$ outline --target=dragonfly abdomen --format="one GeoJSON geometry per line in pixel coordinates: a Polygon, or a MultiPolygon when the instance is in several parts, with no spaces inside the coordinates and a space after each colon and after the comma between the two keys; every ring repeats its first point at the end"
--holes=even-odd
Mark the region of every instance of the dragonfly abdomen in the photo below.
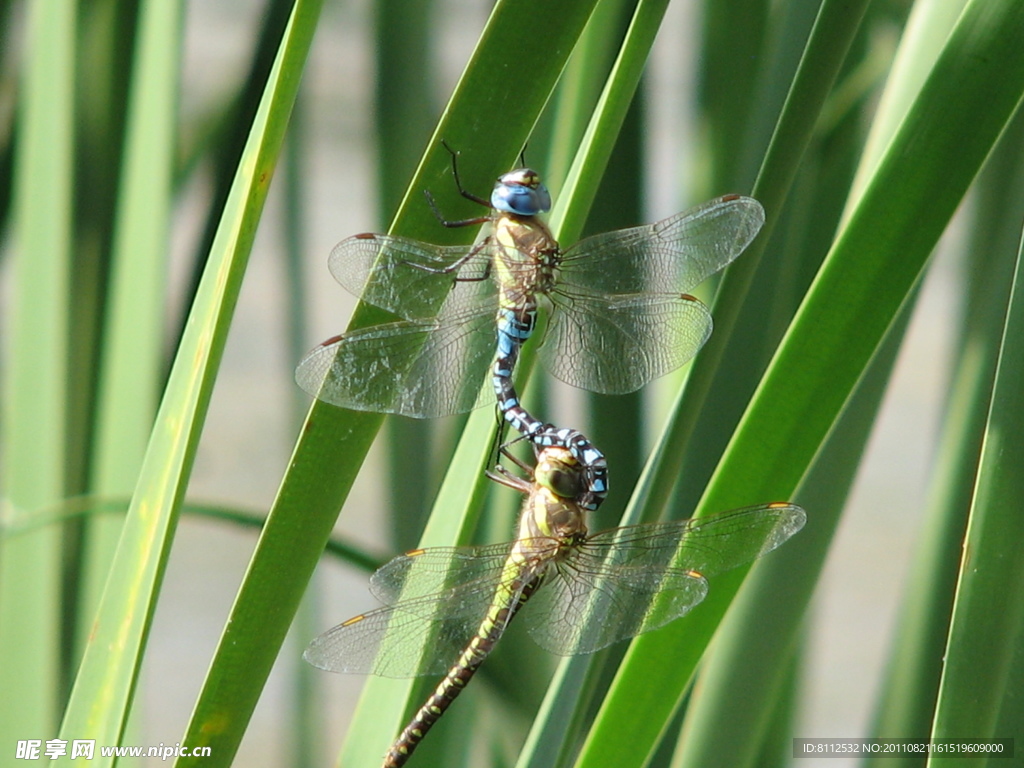
{"type": "Polygon", "coordinates": [[[524,307],[504,307],[499,311],[497,319],[497,353],[493,368],[492,383],[498,399],[498,406],[506,419],[521,433],[528,435],[534,430],[530,428],[544,426],[522,409],[512,379],[512,375],[522,346],[532,334],[536,324],[537,306],[531,301],[524,307]],[[510,411],[517,408],[521,415],[510,415],[510,411]]]}
{"type": "Polygon", "coordinates": [[[524,584],[516,579],[505,592],[511,599],[511,604],[493,606],[466,648],[431,695],[392,745],[385,758],[382,768],[400,768],[408,759],[420,741],[460,694],[503,634],[510,621],[536,590],[543,578],[542,574],[533,576],[524,584]]]}
{"type": "Polygon", "coordinates": [[[521,346],[532,334],[536,321],[536,304],[531,302],[524,307],[504,307],[498,312],[498,349],[493,369],[492,382],[503,418],[515,429],[536,445],[543,447],[561,447],[567,449],[581,465],[584,491],[576,500],[579,505],[589,510],[597,509],[604,500],[608,492],[607,463],[603,454],[578,430],[558,427],[538,420],[522,406],[512,378],[521,346]]]}

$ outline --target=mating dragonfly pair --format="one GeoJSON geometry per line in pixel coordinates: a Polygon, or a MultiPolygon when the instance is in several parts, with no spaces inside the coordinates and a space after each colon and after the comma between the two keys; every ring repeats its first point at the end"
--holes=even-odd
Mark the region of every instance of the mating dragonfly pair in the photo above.
{"type": "Polygon", "coordinates": [[[296,381],[311,395],[340,407],[426,418],[461,413],[495,400],[504,419],[534,444],[539,455],[530,479],[491,476],[527,494],[515,542],[484,547],[417,550],[392,560],[373,575],[370,589],[387,606],[343,623],[313,641],[305,659],[325,670],[405,677],[449,670],[448,674],[389,751],[384,766],[401,766],[424,734],[459,693],[527,599],[537,592],[526,620],[539,644],[560,655],[587,653],[660,626],[690,611],[707,593],[706,577],[748,562],[780,545],[804,525],[804,511],[790,503],[761,505],[696,520],[619,528],[588,536],[582,515],[600,505],[608,490],[605,458],[580,431],[539,421],[522,407],[511,377],[521,348],[534,331],[539,302],[551,310],[539,355],[559,380],[602,393],[628,393],[687,362],[707,340],[713,323],[706,307],[687,292],[735,259],[759,231],[765,217],[757,201],[736,195],[720,198],[651,225],[593,236],[563,251],[538,215],[550,209],[550,196],[535,172],[525,168],[501,176],[489,201],[462,189],[453,152],[453,174],[462,196],[493,209],[489,216],[442,224],[456,226],[490,223],[492,232],[475,246],[438,246],[394,236],[365,234],[346,239],[333,250],[328,264],[336,280],[363,300],[399,315],[403,319],[336,337],[315,348],[298,366],[296,381]],[[484,388],[485,369],[492,360],[491,389],[484,388]]]}

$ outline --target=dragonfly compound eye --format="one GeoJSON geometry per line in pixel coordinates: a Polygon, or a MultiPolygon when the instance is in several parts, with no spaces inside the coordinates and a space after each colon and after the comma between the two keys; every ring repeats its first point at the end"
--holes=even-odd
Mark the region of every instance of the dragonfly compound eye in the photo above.
{"type": "Polygon", "coordinates": [[[557,496],[563,499],[576,499],[583,491],[583,471],[578,462],[569,450],[560,446],[547,446],[538,456],[538,460],[534,472],[535,480],[538,485],[548,489],[557,496]]]}
{"type": "Polygon", "coordinates": [[[551,473],[548,479],[550,488],[554,493],[563,498],[574,499],[582,493],[582,484],[579,472],[572,472],[556,471],[551,473]]]}
{"type": "Polygon", "coordinates": [[[548,489],[555,495],[563,499],[575,499],[582,493],[583,487],[581,472],[577,469],[546,467],[539,467],[536,479],[538,484],[548,489]]]}
{"type": "Polygon", "coordinates": [[[523,216],[533,216],[550,210],[551,204],[550,193],[541,182],[537,173],[529,169],[520,169],[503,175],[499,178],[491,195],[491,204],[497,211],[523,216]]]}

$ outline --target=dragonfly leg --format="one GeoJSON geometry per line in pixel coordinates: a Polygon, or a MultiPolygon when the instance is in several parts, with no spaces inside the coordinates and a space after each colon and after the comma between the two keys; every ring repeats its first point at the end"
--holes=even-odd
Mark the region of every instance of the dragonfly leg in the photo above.
{"type": "Polygon", "coordinates": [[[477,203],[491,209],[490,201],[474,194],[465,189],[462,184],[459,176],[457,164],[459,153],[451,148],[443,138],[440,143],[450,154],[452,162],[452,169],[453,177],[460,195],[469,200],[477,203]]]}
{"type": "Polygon", "coordinates": [[[479,255],[484,248],[490,243],[490,237],[488,237],[454,262],[442,268],[435,268],[422,264],[408,262],[409,267],[432,274],[456,274],[455,282],[478,282],[490,279],[491,275],[491,264],[489,259],[484,269],[480,275],[472,276],[461,276],[457,274],[460,269],[471,260],[479,255]]]}
{"type": "MultiPolygon", "coordinates": [[[[491,220],[491,215],[470,218],[459,220],[447,220],[439,208],[433,196],[428,190],[423,190],[428,202],[435,216],[441,224],[447,228],[456,228],[483,224],[491,220]]],[[[490,209],[491,205],[490,201],[474,194],[464,188],[459,177],[457,159],[459,154],[454,150],[442,139],[441,144],[451,156],[453,177],[457,188],[462,197],[490,209]]]]}
{"type": "Polygon", "coordinates": [[[435,216],[442,225],[447,228],[455,228],[478,225],[486,223],[491,220],[491,215],[483,216],[451,221],[446,219],[440,210],[433,196],[427,189],[423,191],[431,208],[435,216]]]}
{"type": "MultiPolygon", "coordinates": [[[[498,483],[522,492],[529,492],[533,475],[533,468],[520,459],[510,451],[510,447],[524,438],[518,437],[511,441],[498,446],[493,470],[485,471],[488,477],[498,483]],[[524,476],[516,475],[502,464],[502,457],[510,461],[523,472],[524,476]]],[[[499,441],[501,429],[499,427],[499,441]]]]}

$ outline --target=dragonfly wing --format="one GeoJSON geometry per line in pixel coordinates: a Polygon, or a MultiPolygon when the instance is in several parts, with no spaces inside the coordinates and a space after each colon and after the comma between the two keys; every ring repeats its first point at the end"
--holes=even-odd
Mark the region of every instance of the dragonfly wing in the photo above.
{"type": "Polygon", "coordinates": [[[472,410],[488,400],[482,390],[489,362],[494,357],[496,346],[496,327],[492,311],[484,309],[449,318],[443,315],[433,320],[404,320],[363,329],[331,339],[313,350],[301,361],[296,371],[296,380],[299,386],[314,397],[337,406],[363,411],[398,414],[415,418],[434,418],[472,410]]]}
{"type": "Polygon", "coordinates": [[[610,295],[632,294],[648,291],[666,293],[686,293],[733,261],[750,243],[764,224],[763,206],[751,198],[733,195],[712,200],[653,224],[605,233],[590,237],[567,249],[561,261],[561,285],[567,293],[592,293],[610,295]]]}
{"type": "Polygon", "coordinates": [[[459,590],[457,605],[465,610],[452,613],[450,602],[442,596],[405,601],[355,617],[318,636],[306,649],[303,657],[311,664],[326,671],[350,673],[367,673],[396,678],[440,673],[448,670],[477,631],[494,593],[494,584],[480,584],[459,590]]]}
{"type": "Polygon", "coordinates": [[[348,620],[316,638],[304,654],[307,661],[327,671],[369,673],[390,677],[406,677],[448,670],[479,629],[495,600],[516,601],[519,597],[501,591],[502,579],[509,578],[506,568],[511,542],[480,547],[442,547],[416,550],[393,559],[376,571],[371,578],[371,591],[383,601],[391,605],[348,620]]]}
{"type": "Polygon", "coordinates": [[[705,577],[710,577],[752,561],[777,548],[803,527],[807,516],[801,507],[786,502],[746,507],[687,520],[622,527],[599,532],[588,538],[572,561],[581,563],[581,568],[636,569],[655,572],[671,568],[698,572],[705,577]]]}
{"type": "Polygon", "coordinates": [[[392,559],[378,569],[370,578],[370,590],[375,597],[387,606],[400,602],[447,594],[468,585],[475,585],[482,581],[497,581],[512,547],[511,542],[472,547],[436,547],[414,550],[392,559]]]}
{"type": "MultiPolygon", "coordinates": [[[[796,504],[774,503],[743,508],[676,523],[666,523],[666,527],[679,526],[679,558],[676,563],[681,567],[698,571],[706,576],[712,576],[752,561],[774,550],[803,528],[806,521],[806,512],[796,504]]],[[[666,538],[671,539],[674,534],[666,532],[666,538]]]]}
{"type": "Polygon", "coordinates": [[[650,381],[677,368],[693,357],[711,334],[712,320],[707,308],[695,298],[686,295],[635,294],[611,298],[581,296],[556,304],[540,354],[548,370],[557,378],[581,389],[607,394],[623,394],[635,391],[650,381]]]}
{"type": "Polygon", "coordinates": [[[692,520],[623,527],[595,534],[558,564],[558,572],[534,599],[541,605],[528,615],[532,634],[543,647],[563,655],[593,652],[611,643],[652,630],[687,613],[705,597],[708,587],[706,578],[745,564],[775,549],[803,527],[807,517],[797,505],[779,503],[750,507],[692,520]]]}
{"type": "Polygon", "coordinates": [[[688,612],[707,595],[708,583],[700,575],[677,569],[646,570],[641,568],[613,567],[591,557],[571,558],[559,566],[559,572],[534,599],[538,604],[527,615],[531,634],[541,647],[560,655],[574,655],[594,652],[613,643],[658,628],[688,612]]]}
{"type": "Polygon", "coordinates": [[[331,273],[340,284],[364,301],[390,311],[407,320],[425,320],[435,316],[449,291],[465,290],[473,296],[483,291],[495,296],[496,288],[489,278],[489,253],[483,250],[475,251],[472,246],[437,246],[406,238],[377,234],[361,234],[343,240],[331,252],[328,263],[331,273]]]}

